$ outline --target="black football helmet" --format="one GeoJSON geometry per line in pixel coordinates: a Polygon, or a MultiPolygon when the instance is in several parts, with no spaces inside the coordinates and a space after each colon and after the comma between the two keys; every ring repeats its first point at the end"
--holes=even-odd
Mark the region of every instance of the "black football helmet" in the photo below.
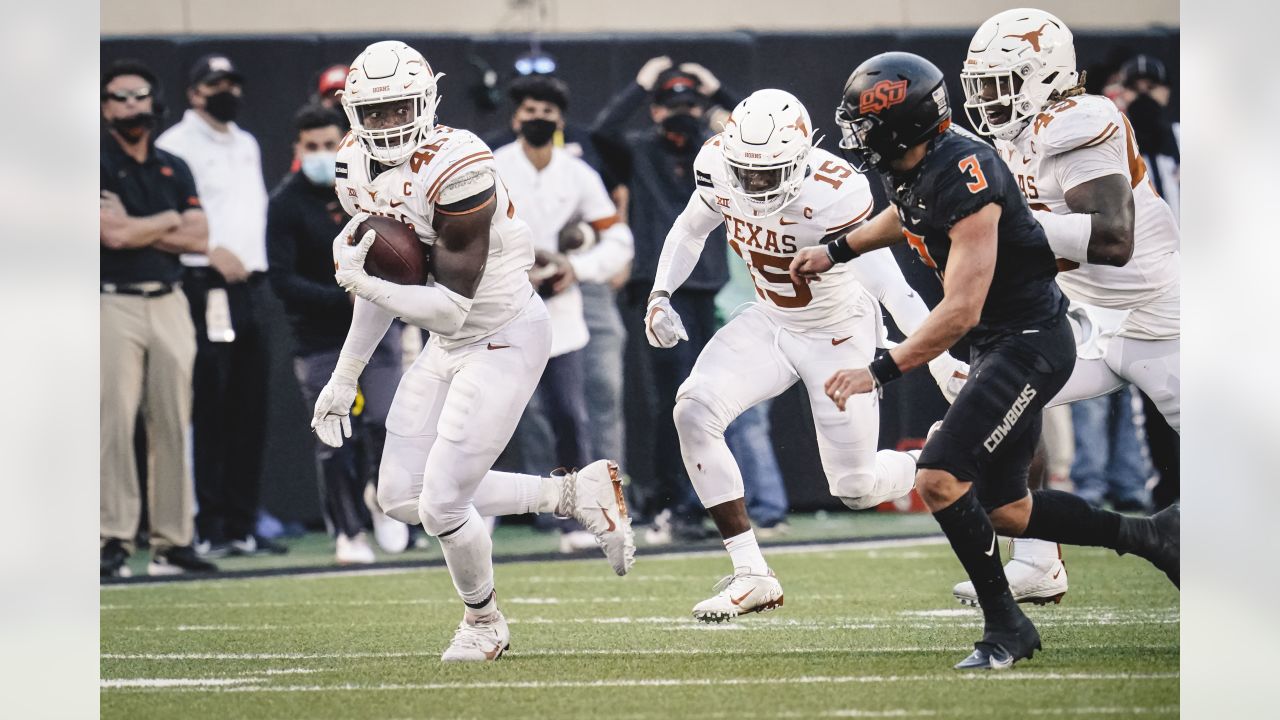
{"type": "Polygon", "coordinates": [[[854,70],[845,84],[842,100],[836,111],[836,122],[843,134],[839,146],[847,161],[858,171],[864,173],[873,168],[881,172],[889,172],[889,162],[902,157],[906,150],[946,130],[950,123],[951,111],[942,72],[925,58],[906,52],[886,52],[866,60],[854,70]]]}

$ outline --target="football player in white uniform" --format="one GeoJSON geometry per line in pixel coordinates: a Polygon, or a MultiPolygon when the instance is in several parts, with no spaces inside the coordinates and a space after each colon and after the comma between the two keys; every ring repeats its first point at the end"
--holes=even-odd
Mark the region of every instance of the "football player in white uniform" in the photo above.
{"type": "MultiPolygon", "coordinates": [[[[730,247],[748,267],[760,299],[729,321],[708,343],[678,393],[674,414],[684,461],[696,493],[714,520],[732,560],[733,574],[723,580],[714,596],[694,606],[693,615],[704,622],[720,622],[742,614],[773,609],[783,604],[783,590],[762,556],[745,509],[742,475],[724,439],[724,430],[741,412],[803,380],[809,393],[821,459],[831,493],[853,509],[864,509],[906,495],[914,486],[915,460],[910,454],[878,450],[878,397],[869,393],[850,400],[843,413],[823,393],[823,383],[838,368],[871,361],[881,334],[879,300],[886,304],[901,329],[908,334],[921,324],[928,309],[908,286],[889,250],[873,252],[829,272],[816,284],[793,283],[788,270],[796,251],[846,233],[870,217],[874,203],[866,180],[835,155],[814,147],[812,122],[803,105],[790,93],[770,88],[757,91],[737,106],[720,134],[707,141],[694,162],[696,190],[665,240],[646,316],[646,335],[652,346],[670,348],[687,335],[669,299],[691,273],[709,232],[724,222],[730,247]]],[[[953,376],[968,369],[946,353],[929,366],[945,394],[954,389],[953,376]]]]}
{"type": "Polygon", "coordinates": [[[334,241],[336,280],[356,297],[352,324],[332,378],[318,398],[312,425],[322,440],[337,447],[349,433],[349,416],[360,372],[394,317],[430,331],[432,336],[399,385],[387,418],[387,439],[381,462],[378,503],[389,516],[410,524],[418,523],[439,540],[453,583],[467,608],[443,661],[494,660],[510,646],[507,624],[495,602],[491,538],[481,517],[542,511],[574,516],[597,537],[616,573],[625,574],[633,563],[634,544],[615,464],[604,459],[565,476],[542,477],[490,471],[507,442],[547,362],[551,337],[548,315],[526,276],[533,262],[529,227],[519,219],[494,166],[489,149],[471,132],[435,125],[438,76],[420,54],[400,41],[382,41],[369,46],[351,65],[341,102],[353,128],[338,152],[336,193],[352,220],[334,241]],[[401,286],[366,274],[363,264],[376,233],[353,236],[360,222],[371,215],[387,216],[408,224],[431,250],[433,283],[401,286]]]}
{"type": "MultiPolygon", "coordinates": [[[[1180,427],[1180,233],[1173,212],[1154,190],[1128,120],[1107,97],[1083,94],[1070,30],[1060,19],[1039,9],[1012,9],[987,19],[974,35],[961,74],[969,118],[979,133],[994,138],[997,150],[1012,171],[1059,259],[1058,284],[1072,302],[1070,314],[1077,329],[1077,361],[1070,380],[1048,405],[1052,406],[1108,394],[1131,382],[1149,396],[1175,431],[1180,427]]],[[[1006,572],[1015,600],[1034,602],[1058,601],[1068,588],[1058,544],[1042,540],[1015,538],[1006,572]]],[[[956,585],[955,597],[971,605],[978,601],[971,582],[956,585]]]]}

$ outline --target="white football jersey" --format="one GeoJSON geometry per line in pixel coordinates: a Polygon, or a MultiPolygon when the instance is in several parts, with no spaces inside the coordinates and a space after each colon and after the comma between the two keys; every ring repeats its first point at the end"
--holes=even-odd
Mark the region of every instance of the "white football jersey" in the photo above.
{"type": "Polygon", "coordinates": [[[1119,335],[1144,339],[1167,339],[1179,336],[1180,264],[1180,232],[1170,207],[1156,194],[1127,118],[1105,96],[1083,95],[1062,100],[1046,109],[1012,141],[996,140],[996,145],[1032,208],[1070,215],[1064,196],[1067,190],[1098,177],[1119,173],[1130,181],[1135,213],[1134,255],[1123,268],[1088,263],[1057,275],[1059,285],[1071,300],[1098,307],[1131,311],[1119,335]]]}
{"type": "Polygon", "coordinates": [[[836,155],[818,148],[811,149],[807,161],[806,175],[798,195],[780,212],[767,218],[754,218],[736,209],[729,188],[718,134],[705,143],[694,163],[696,191],[707,206],[722,215],[729,246],[747,266],[762,308],[784,327],[814,330],[842,325],[849,319],[877,309],[847,263],[838,265],[822,275],[821,281],[803,285],[793,284],[788,271],[792,260],[799,249],[814,246],[836,233],[846,232],[870,217],[874,205],[867,180],[836,155]]]}
{"type": "Polygon", "coordinates": [[[514,206],[496,170],[490,149],[472,132],[437,126],[430,142],[422,145],[409,159],[370,178],[375,165],[351,133],[347,135],[338,151],[335,189],[342,206],[350,215],[361,211],[398,220],[413,228],[422,242],[430,246],[438,239],[432,221],[443,191],[446,202],[462,199],[494,184],[496,209],[491,224],[489,255],[470,311],[457,335],[439,338],[446,345],[458,344],[494,333],[511,321],[535,294],[527,276],[534,259],[531,230],[516,214],[514,206]]]}

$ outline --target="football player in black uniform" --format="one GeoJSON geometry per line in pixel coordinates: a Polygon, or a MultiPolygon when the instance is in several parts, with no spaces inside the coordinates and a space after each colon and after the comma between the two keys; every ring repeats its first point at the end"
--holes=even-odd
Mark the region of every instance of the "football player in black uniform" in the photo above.
{"type": "Polygon", "coordinates": [[[1054,281],[1056,260],[1008,169],[990,145],[950,125],[950,108],[941,71],[921,56],[891,51],[866,60],[848,79],[836,117],[844,135],[840,144],[855,169],[882,173],[893,206],[845,237],[798,254],[790,269],[796,281],[816,279],[818,273],[865,252],[906,240],[943,281],[944,297],[913,336],[865,368],[838,371],[826,383],[826,392],[841,409],[849,395],[873,391],[948,349],[967,334],[972,350],[970,378],[935,433],[928,440],[918,460],[917,490],[938,521],[977,590],[985,621],[984,637],[956,668],[1001,669],[1033,654],[1041,645],[1037,629],[1013,601],[996,547],[996,531],[1072,544],[1102,546],[1145,557],[1178,583],[1177,514],[1156,518],[1132,518],[1101,510],[1066,492],[1027,489],[1028,467],[1040,433],[1042,407],[1065,384],[1075,364],[1075,341],[1065,314],[1067,302],[1054,281]]]}

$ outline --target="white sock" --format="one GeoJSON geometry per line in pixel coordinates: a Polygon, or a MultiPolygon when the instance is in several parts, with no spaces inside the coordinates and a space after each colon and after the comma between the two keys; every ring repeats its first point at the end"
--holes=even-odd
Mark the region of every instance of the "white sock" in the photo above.
{"type": "Polygon", "coordinates": [[[481,515],[487,517],[496,517],[544,511],[538,509],[541,486],[546,479],[539,476],[495,471],[491,470],[484,475],[474,494],[473,503],[481,515]]]}
{"type": "Polygon", "coordinates": [[[749,529],[745,532],[724,540],[725,549],[729,552],[735,573],[744,572],[757,575],[767,575],[770,570],[760,550],[753,530],[749,529]]]}
{"type": "Polygon", "coordinates": [[[1029,538],[1012,538],[1011,559],[1015,557],[1026,560],[1046,560],[1057,559],[1061,557],[1060,545],[1055,542],[1045,540],[1029,538]]]}
{"type": "Polygon", "coordinates": [[[540,477],[536,501],[532,512],[543,513],[558,513],[561,490],[564,482],[564,476],[540,477]]]}
{"type": "MultiPolygon", "coordinates": [[[[458,594],[464,602],[484,608],[493,602],[494,580],[492,557],[492,540],[480,515],[473,506],[467,520],[453,532],[437,537],[448,569],[458,594]]],[[[470,612],[482,612],[470,607],[470,612]]]]}

